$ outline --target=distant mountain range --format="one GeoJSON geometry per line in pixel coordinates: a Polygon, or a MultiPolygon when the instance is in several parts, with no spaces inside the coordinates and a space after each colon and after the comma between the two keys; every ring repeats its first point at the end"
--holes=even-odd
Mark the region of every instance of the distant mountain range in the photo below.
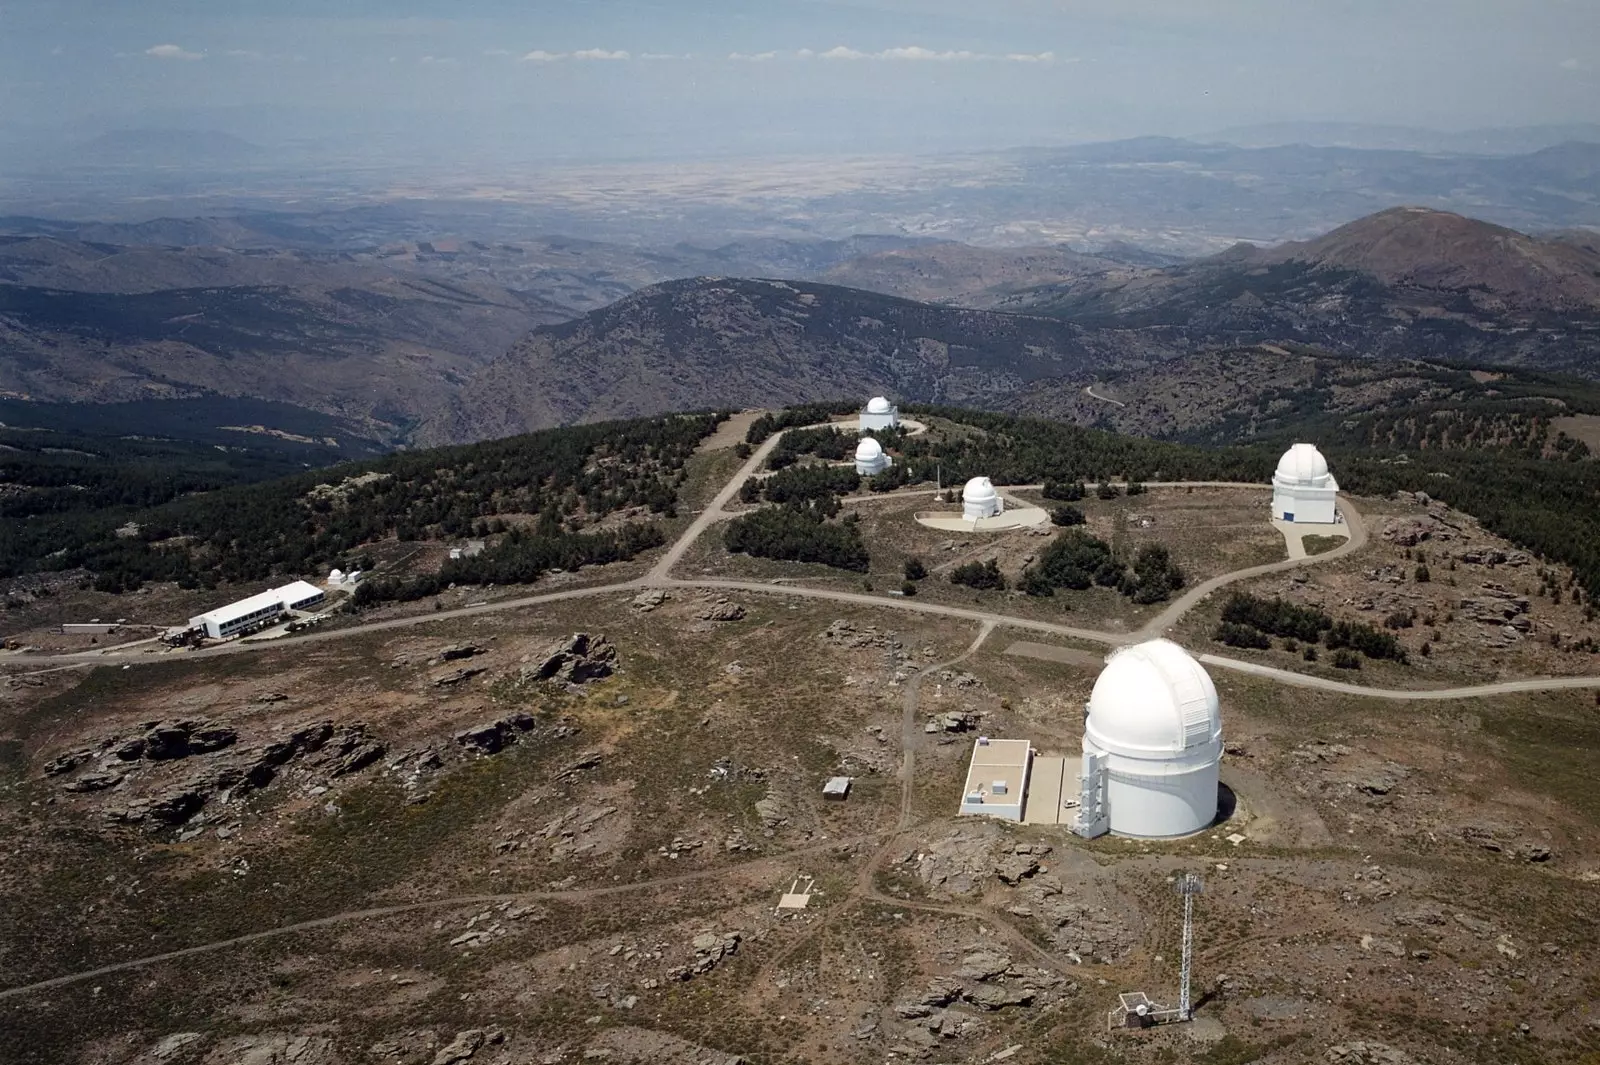
{"type": "Polygon", "coordinates": [[[1490,127],[1456,131],[1441,131],[1427,128],[1345,122],[1283,122],[1234,127],[1191,138],[1203,142],[1218,142],[1246,148],[1261,148],[1294,145],[1380,150],[1436,152],[1493,155],[1515,155],[1535,152],[1568,142],[1579,141],[1600,143],[1600,123],[1578,123],[1516,127],[1490,127]]]}
{"type": "Polygon", "coordinates": [[[1317,239],[1264,249],[1245,244],[1215,256],[1167,268],[1088,277],[1019,294],[1000,304],[1003,309],[1056,315],[1091,330],[1116,330],[1143,337],[1152,351],[1266,342],[1296,342],[1354,355],[1505,364],[1600,375],[1600,255],[1582,235],[1541,239],[1450,213],[1398,207],[1343,226],[1317,239]]]}
{"type": "MultiPolygon", "coordinates": [[[[0,393],[59,402],[103,402],[214,396],[273,400],[330,416],[383,444],[451,442],[567,423],[691,408],[757,406],[884,392],[903,398],[1007,409],[1068,409],[1094,380],[1156,368],[1202,351],[1244,345],[1302,347],[1349,357],[1506,365],[1600,376],[1600,236],[1582,229],[1535,237],[1446,212],[1403,207],[1381,212],[1310,240],[1267,247],[1242,244],[1215,256],[1176,263],[1122,245],[1091,255],[1060,246],[1006,250],[888,236],[821,242],[766,240],[654,249],[550,237],[505,244],[437,239],[351,250],[128,246],[54,235],[0,238],[0,393]]],[[[195,236],[236,226],[264,238],[245,222],[213,219],[189,222],[195,236]]],[[[147,223],[168,236],[184,236],[183,223],[147,223]]]]}

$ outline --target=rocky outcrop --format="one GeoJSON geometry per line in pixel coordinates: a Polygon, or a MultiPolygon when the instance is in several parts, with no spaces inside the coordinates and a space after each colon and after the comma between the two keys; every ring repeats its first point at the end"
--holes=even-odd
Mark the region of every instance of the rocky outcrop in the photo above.
{"type": "Polygon", "coordinates": [[[495,754],[516,741],[519,735],[533,730],[538,726],[534,716],[524,713],[519,713],[460,731],[455,736],[455,741],[458,745],[485,755],[495,754]]]}
{"type": "Polygon", "coordinates": [[[618,661],[617,651],[604,635],[595,635],[579,632],[565,640],[555,643],[541,653],[524,660],[528,663],[520,671],[520,680],[568,685],[579,685],[610,676],[615,672],[618,661]]]}
{"type": "Polygon", "coordinates": [[[1415,1065],[1415,1058],[1386,1044],[1373,1042],[1352,1042],[1332,1046],[1326,1051],[1325,1060],[1332,1065],[1415,1065]]]}
{"type": "Polygon", "coordinates": [[[742,939],[740,932],[705,932],[696,936],[691,945],[694,952],[693,959],[685,965],[673,969],[669,974],[672,979],[684,981],[709,972],[725,959],[736,954],[742,939]]]}

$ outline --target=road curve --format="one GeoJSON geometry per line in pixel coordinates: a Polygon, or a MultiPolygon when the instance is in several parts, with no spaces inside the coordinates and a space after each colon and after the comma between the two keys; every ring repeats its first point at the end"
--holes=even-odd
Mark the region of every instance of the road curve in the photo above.
{"type": "Polygon", "coordinates": [[[1198,658],[1203,664],[1272,680],[1289,686],[1392,701],[1442,701],[1521,693],[1582,689],[1600,689],[1600,677],[1589,676],[1528,678],[1461,687],[1426,690],[1373,688],[1294,672],[1251,662],[1209,654],[1199,654],[1198,658]]]}
{"type": "Polygon", "coordinates": [[[1217,590],[1238,581],[1279,572],[1283,572],[1338,559],[1365,546],[1368,536],[1364,518],[1346,496],[1339,496],[1339,508],[1344,517],[1348,537],[1344,543],[1324,553],[1299,559],[1290,559],[1237,570],[1214,577],[1190,589],[1142,627],[1138,634],[1140,640],[1159,638],[1190,610],[1217,590]]]}

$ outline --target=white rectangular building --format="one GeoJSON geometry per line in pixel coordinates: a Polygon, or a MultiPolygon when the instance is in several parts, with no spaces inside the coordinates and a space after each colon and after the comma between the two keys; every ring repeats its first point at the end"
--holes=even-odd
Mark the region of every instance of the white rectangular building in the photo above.
{"type": "Polygon", "coordinates": [[[190,629],[203,630],[205,636],[214,639],[226,638],[264,625],[290,612],[314,609],[325,601],[325,591],[303,580],[263,592],[191,618],[190,629]]]}
{"type": "Polygon", "coordinates": [[[979,735],[974,745],[972,759],[963,792],[959,813],[963,815],[980,815],[1015,821],[1023,820],[1024,802],[1032,760],[1031,742],[1024,740],[1001,740],[979,735]]]}

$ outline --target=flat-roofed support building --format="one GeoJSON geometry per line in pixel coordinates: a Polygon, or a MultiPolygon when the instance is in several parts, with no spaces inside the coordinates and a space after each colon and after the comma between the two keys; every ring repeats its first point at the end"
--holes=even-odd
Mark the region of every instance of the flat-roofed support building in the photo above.
{"type": "Polygon", "coordinates": [[[975,741],[972,758],[962,796],[959,813],[963,815],[979,815],[1020,822],[1023,818],[1024,804],[1033,752],[1029,741],[993,739],[980,735],[975,741]]]}

